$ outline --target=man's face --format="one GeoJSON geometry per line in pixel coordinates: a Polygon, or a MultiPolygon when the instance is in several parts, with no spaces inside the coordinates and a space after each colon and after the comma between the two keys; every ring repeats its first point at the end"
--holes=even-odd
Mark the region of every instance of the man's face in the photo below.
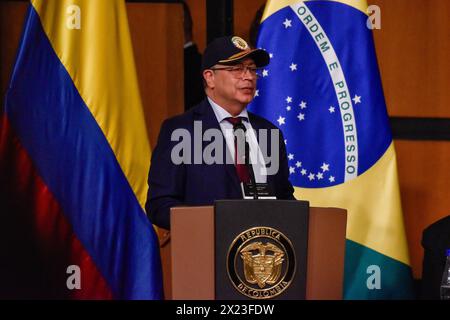
{"type": "Polygon", "coordinates": [[[230,66],[220,65],[216,65],[209,70],[205,71],[208,73],[205,77],[209,87],[211,87],[213,92],[213,99],[220,105],[226,108],[229,107],[234,109],[239,108],[243,109],[247,104],[251,102],[255,95],[257,77],[255,73],[256,65],[252,59],[246,59],[238,64],[230,66]]]}

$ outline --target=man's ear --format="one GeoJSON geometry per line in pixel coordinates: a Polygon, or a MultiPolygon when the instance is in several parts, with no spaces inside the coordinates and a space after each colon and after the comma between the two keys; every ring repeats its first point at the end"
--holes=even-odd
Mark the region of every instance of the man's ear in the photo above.
{"type": "Polygon", "coordinates": [[[214,76],[214,72],[211,70],[208,69],[203,71],[203,77],[205,81],[207,87],[212,89],[215,87],[214,76]]]}

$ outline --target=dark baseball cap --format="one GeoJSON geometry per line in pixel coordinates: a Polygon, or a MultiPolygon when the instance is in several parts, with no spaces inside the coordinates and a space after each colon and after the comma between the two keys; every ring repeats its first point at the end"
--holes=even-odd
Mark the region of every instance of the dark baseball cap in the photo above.
{"type": "Polygon", "coordinates": [[[217,64],[232,65],[236,64],[245,59],[249,58],[253,60],[258,68],[268,65],[270,60],[269,54],[264,49],[251,49],[245,40],[237,36],[227,36],[223,37],[217,38],[210,43],[205,50],[202,59],[202,71],[208,69],[217,64]]]}

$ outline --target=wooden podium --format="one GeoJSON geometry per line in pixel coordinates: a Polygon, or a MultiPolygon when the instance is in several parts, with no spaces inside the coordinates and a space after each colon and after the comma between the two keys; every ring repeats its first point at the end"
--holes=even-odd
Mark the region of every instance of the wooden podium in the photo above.
{"type": "MultiPolygon", "coordinates": [[[[217,285],[221,291],[221,282],[216,279],[217,265],[215,238],[216,229],[220,227],[220,233],[228,227],[224,225],[216,225],[215,209],[212,205],[202,207],[180,207],[171,209],[171,239],[170,248],[163,249],[171,251],[171,295],[170,299],[181,300],[213,300],[217,298],[217,285]]],[[[294,246],[305,245],[305,268],[295,275],[294,280],[304,277],[306,282],[304,297],[309,300],[342,299],[344,266],[346,223],[347,219],[346,210],[335,208],[322,208],[310,207],[308,203],[309,213],[306,221],[307,227],[307,233],[304,237],[306,244],[293,243],[294,246]]],[[[284,212],[277,213],[278,222],[284,219],[284,212]]],[[[241,200],[245,201],[252,201],[255,205],[261,201],[274,201],[272,200],[241,200]]],[[[276,200],[277,206],[282,205],[283,200],[276,200]]],[[[283,296],[277,298],[283,299],[283,296]]]]}

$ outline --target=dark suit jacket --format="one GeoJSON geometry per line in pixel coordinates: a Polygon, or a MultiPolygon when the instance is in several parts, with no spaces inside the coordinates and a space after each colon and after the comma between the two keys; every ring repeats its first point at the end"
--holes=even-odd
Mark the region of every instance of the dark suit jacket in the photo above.
{"type": "Polygon", "coordinates": [[[440,286],[443,274],[446,258],[445,254],[447,249],[450,249],[450,215],[435,222],[429,226],[423,231],[422,240],[422,245],[424,249],[421,298],[424,299],[440,299],[440,286]]]}
{"type": "MultiPolygon", "coordinates": [[[[169,229],[170,215],[170,208],[183,205],[212,205],[215,200],[226,199],[242,199],[242,194],[240,184],[234,164],[187,164],[175,165],[171,159],[172,148],[180,142],[171,140],[171,134],[175,129],[184,128],[194,137],[194,121],[202,121],[202,131],[204,132],[210,128],[221,129],[213,110],[206,98],[198,105],[183,114],[167,120],[162,124],[157,144],[152,155],[151,166],[148,179],[149,189],[146,206],[146,210],[151,222],[161,227],[169,229]]],[[[267,176],[267,181],[273,189],[278,199],[289,199],[294,200],[292,186],[288,179],[289,174],[284,140],[280,130],[279,153],[279,169],[276,174],[267,176]]],[[[249,120],[253,128],[258,132],[258,129],[279,129],[263,118],[249,112],[249,120]]],[[[228,151],[224,137],[223,141],[224,153],[228,151]]],[[[204,147],[212,142],[207,141],[202,143],[204,147]]],[[[269,133],[268,145],[270,146],[270,135],[269,133]]],[[[192,160],[195,153],[191,152],[192,160]]]]}

